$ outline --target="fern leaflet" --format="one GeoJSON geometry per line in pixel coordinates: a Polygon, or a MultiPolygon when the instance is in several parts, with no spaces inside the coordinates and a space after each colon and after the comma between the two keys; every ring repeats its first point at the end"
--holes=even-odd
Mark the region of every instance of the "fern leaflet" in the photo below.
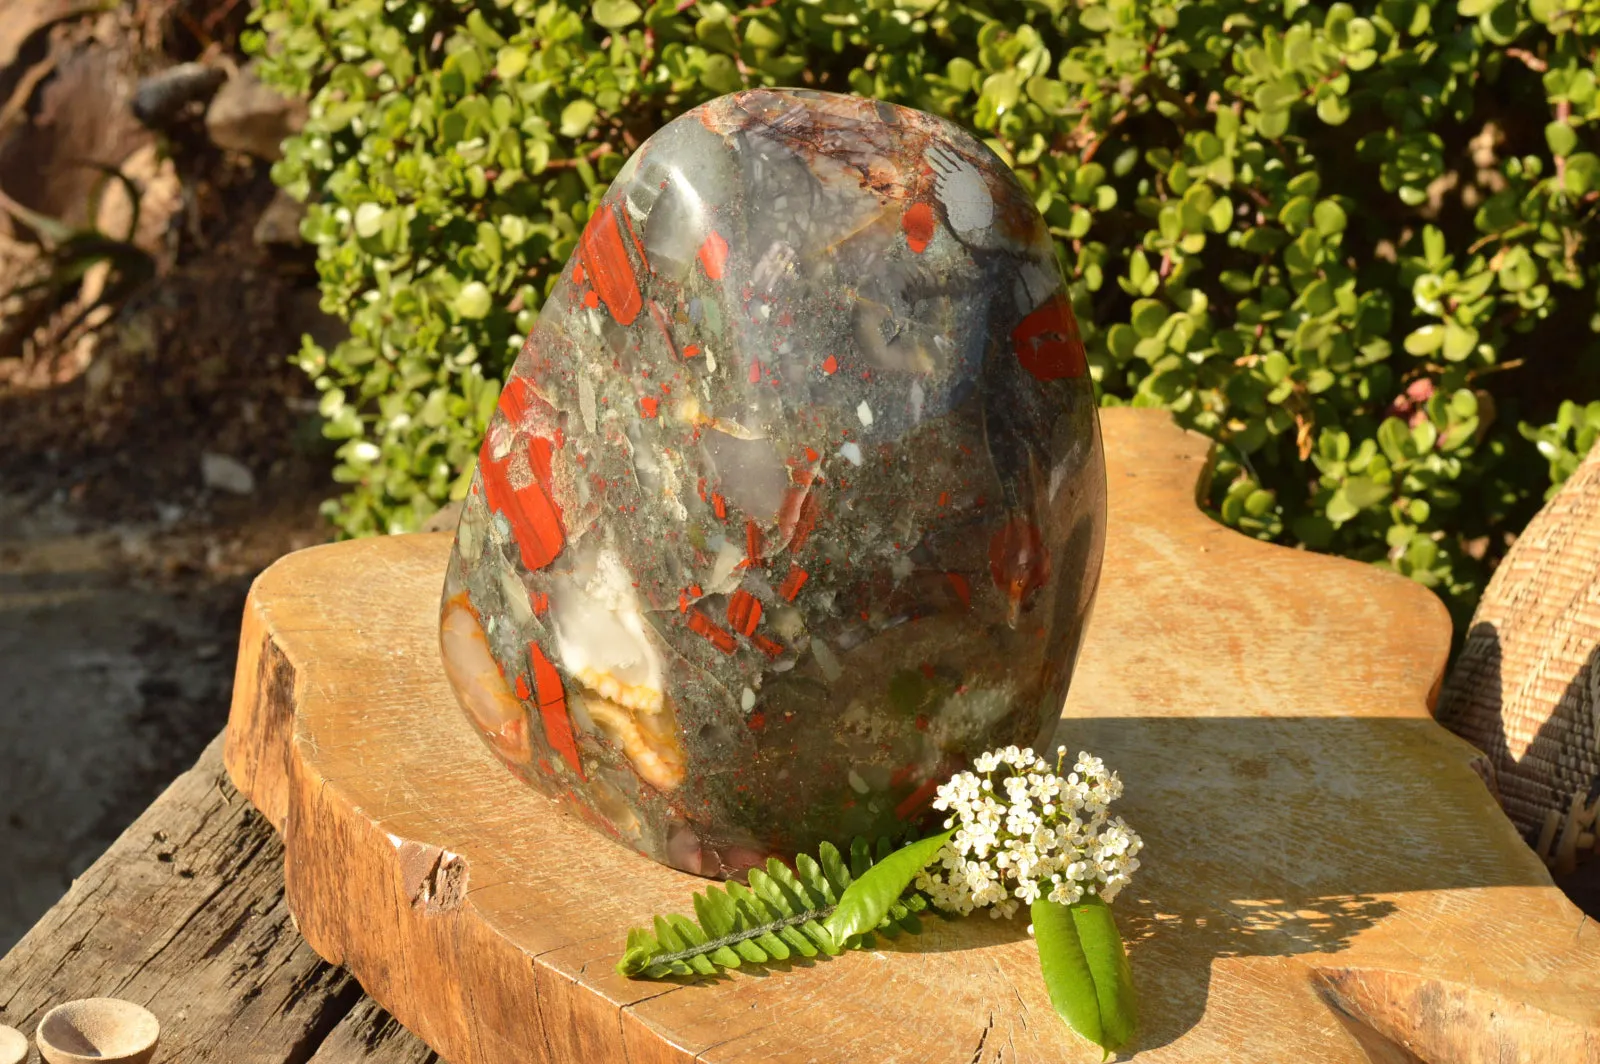
{"type": "Polygon", "coordinates": [[[635,927],[628,933],[626,951],[616,967],[619,974],[652,978],[714,974],[720,969],[787,960],[794,956],[836,955],[845,948],[871,948],[875,943],[873,930],[893,939],[902,931],[917,934],[922,928],[917,914],[928,907],[924,896],[908,890],[875,928],[838,943],[824,925],[852,881],[895,849],[888,838],[878,840],[875,853],[862,838],[853,842],[848,864],[835,846],[823,842],[816,859],[801,853],[792,870],[775,857],[747,874],[748,886],[733,881],[698,892],[693,897],[694,918],[676,914],[654,917],[653,929],[635,927]]]}

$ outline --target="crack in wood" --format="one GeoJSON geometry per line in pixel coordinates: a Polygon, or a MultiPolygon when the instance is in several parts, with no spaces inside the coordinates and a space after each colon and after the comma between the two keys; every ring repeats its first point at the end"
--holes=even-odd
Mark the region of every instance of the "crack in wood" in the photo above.
{"type": "Polygon", "coordinates": [[[985,1024],[979,1035],[978,1042],[969,1059],[969,1064],[979,1064],[989,1035],[994,1026],[994,1012],[990,1010],[985,1024]]]}

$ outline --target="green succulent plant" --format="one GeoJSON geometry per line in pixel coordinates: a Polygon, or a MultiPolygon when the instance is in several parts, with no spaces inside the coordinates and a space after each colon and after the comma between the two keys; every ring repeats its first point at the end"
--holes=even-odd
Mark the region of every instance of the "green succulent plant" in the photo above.
{"type": "Polygon", "coordinates": [[[1577,404],[1597,397],[1598,271],[1589,243],[1600,195],[1598,0],[1393,0],[1363,5],[1235,0],[774,0],[739,7],[714,0],[262,0],[250,41],[270,82],[311,98],[311,118],[273,171],[278,183],[310,204],[303,233],[317,248],[325,308],[349,320],[351,337],[328,351],[307,340],[296,358],[321,391],[325,434],[340,441],[336,478],[347,487],[328,512],[347,535],[410,529],[465,488],[502,376],[609,180],[649,132],[699,102],[745,86],[801,85],[866,94],[944,115],[974,130],[1013,165],[1050,224],[1103,402],[1164,408],[1220,444],[1209,501],[1220,520],[1254,537],[1369,560],[1434,588],[1463,620],[1494,563],[1552,483],[1570,473],[1600,418],[1577,404]]]}

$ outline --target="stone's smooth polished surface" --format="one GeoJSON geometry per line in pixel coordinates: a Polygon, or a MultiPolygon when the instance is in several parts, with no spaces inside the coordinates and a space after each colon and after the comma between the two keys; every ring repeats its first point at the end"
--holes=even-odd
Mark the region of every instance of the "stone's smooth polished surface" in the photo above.
{"type": "Polygon", "coordinates": [[[635,849],[686,871],[719,877],[820,842],[895,832],[927,811],[934,786],[986,747],[1047,741],[1060,713],[1097,584],[1104,534],[1105,468],[1086,362],[1044,222],[1006,165],[967,133],[931,115],[855,97],[759,89],[717,99],[664,126],[628,161],[592,218],[504,387],[462,516],[446,580],[440,637],[447,675],[461,703],[495,753],[519,775],[635,849]]]}

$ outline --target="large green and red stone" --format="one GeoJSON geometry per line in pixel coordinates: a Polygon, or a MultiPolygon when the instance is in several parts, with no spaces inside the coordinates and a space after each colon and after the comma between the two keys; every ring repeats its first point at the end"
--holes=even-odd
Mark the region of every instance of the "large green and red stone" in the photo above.
{"type": "Polygon", "coordinates": [[[443,595],[442,648],[448,678],[477,729],[512,771],[636,850],[686,871],[718,877],[828,841],[894,833],[927,814],[934,787],[981,750],[1047,741],[1060,713],[1094,596],[1104,535],[1104,472],[1091,381],[1046,227],[1015,175],[983,145],[948,121],[870,100],[804,91],[748,91],[714,100],[665,126],[632,156],[593,216],[506,382],[462,517],[443,595]]]}

